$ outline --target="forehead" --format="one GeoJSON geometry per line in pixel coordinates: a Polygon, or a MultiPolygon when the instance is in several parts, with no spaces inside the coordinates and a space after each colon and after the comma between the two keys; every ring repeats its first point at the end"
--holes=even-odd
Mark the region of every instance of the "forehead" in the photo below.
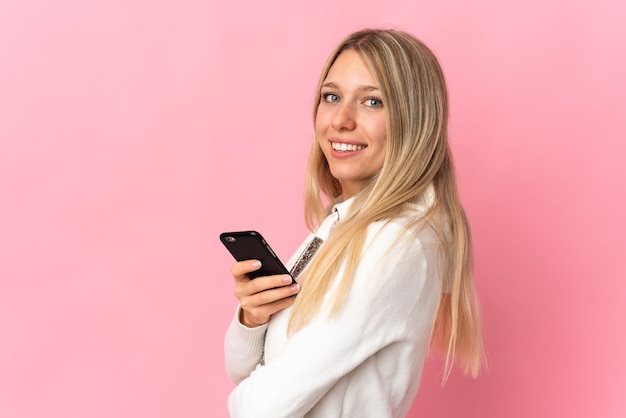
{"type": "Polygon", "coordinates": [[[352,85],[368,85],[373,87],[377,87],[377,83],[373,75],[359,54],[353,50],[345,50],[336,59],[329,70],[324,81],[324,84],[330,83],[339,84],[347,86],[352,85]]]}

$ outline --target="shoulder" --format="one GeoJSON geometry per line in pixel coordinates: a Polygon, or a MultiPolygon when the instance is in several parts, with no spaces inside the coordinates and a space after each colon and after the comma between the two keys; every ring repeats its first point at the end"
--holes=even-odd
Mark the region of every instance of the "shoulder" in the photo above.
{"type": "Polygon", "coordinates": [[[437,232],[446,229],[440,225],[441,217],[430,212],[436,200],[434,185],[430,184],[422,193],[413,200],[402,205],[399,215],[390,219],[378,221],[369,225],[367,233],[367,241],[369,244],[376,243],[379,245],[400,245],[404,246],[412,244],[418,246],[421,244],[425,244],[429,245],[438,243],[439,238],[437,232]]]}
{"type": "Polygon", "coordinates": [[[421,252],[426,248],[437,246],[439,242],[439,238],[433,226],[432,221],[427,221],[423,219],[423,212],[410,210],[402,216],[387,220],[378,221],[371,224],[368,228],[364,249],[366,251],[370,249],[377,251],[390,250],[404,252],[421,252]]]}
{"type": "Polygon", "coordinates": [[[347,303],[354,303],[381,308],[381,312],[392,316],[395,320],[413,318],[408,313],[412,312],[420,306],[427,310],[436,305],[440,289],[438,254],[438,242],[435,232],[429,227],[419,228],[412,219],[403,217],[385,221],[375,222],[369,226],[366,240],[356,269],[347,303]]]}
{"type": "Polygon", "coordinates": [[[395,280],[414,280],[416,275],[423,278],[436,276],[438,260],[439,239],[434,229],[427,223],[419,220],[412,216],[403,216],[389,220],[375,222],[369,225],[358,268],[360,272],[375,276],[379,279],[386,277],[395,280]]]}

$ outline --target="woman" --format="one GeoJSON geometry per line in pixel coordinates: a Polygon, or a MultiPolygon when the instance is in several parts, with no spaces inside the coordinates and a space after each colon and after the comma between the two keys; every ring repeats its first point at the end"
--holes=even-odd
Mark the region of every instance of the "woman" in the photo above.
{"type": "Polygon", "coordinates": [[[363,30],[347,37],[331,55],[321,75],[314,111],[315,138],[308,163],[305,204],[307,224],[312,232],[288,264],[299,284],[292,284],[289,276],[269,276],[249,280],[246,274],[259,268],[259,262],[252,260],[236,263],[232,269],[240,308],[227,333],[225,343],[227,370],[237,386],[229,396],[228,406],[233,417],[402,417],[407,413],[418,388],[424,361],[429,347],[441,349],[447,354],[444,382],[455,359],[468,372],[476,377],[483,355],[475,290],[472,275],[472,247],[468,224],[458,198],[447,136],[447,100],[443,74],[435,57],[427,47],[407,33],[390,30],[363,30]]]}

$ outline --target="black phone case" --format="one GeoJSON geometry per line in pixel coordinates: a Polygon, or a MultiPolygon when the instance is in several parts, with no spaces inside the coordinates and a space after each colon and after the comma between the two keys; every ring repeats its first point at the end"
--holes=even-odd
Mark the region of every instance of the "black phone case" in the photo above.
{"type": "Polygon", "coordinates": [[[279,274],[289,274],[289,272],[262,236],[257,231],[238,231],[236,232],[228,232],[220,234],[220,240],[237,261],[241,261],[253,259],[259,260],[262,264],[261,269],[247,274],[251,279],[262,276],[267,276],[279,274]]]}

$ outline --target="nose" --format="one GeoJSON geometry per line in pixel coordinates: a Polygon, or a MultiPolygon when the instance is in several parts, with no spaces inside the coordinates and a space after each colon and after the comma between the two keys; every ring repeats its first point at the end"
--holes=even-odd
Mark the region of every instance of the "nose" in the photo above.
{"type": "Polygon", "coordinates": [[[354,114],[355,110],[353,105],[349,103],[344,103],[337,107],[334,115],[332,121],[332,126],[334,129],[339,131],[344,130],[351,130],[355,129],[356,125],[355,115],[354,114]]]}

